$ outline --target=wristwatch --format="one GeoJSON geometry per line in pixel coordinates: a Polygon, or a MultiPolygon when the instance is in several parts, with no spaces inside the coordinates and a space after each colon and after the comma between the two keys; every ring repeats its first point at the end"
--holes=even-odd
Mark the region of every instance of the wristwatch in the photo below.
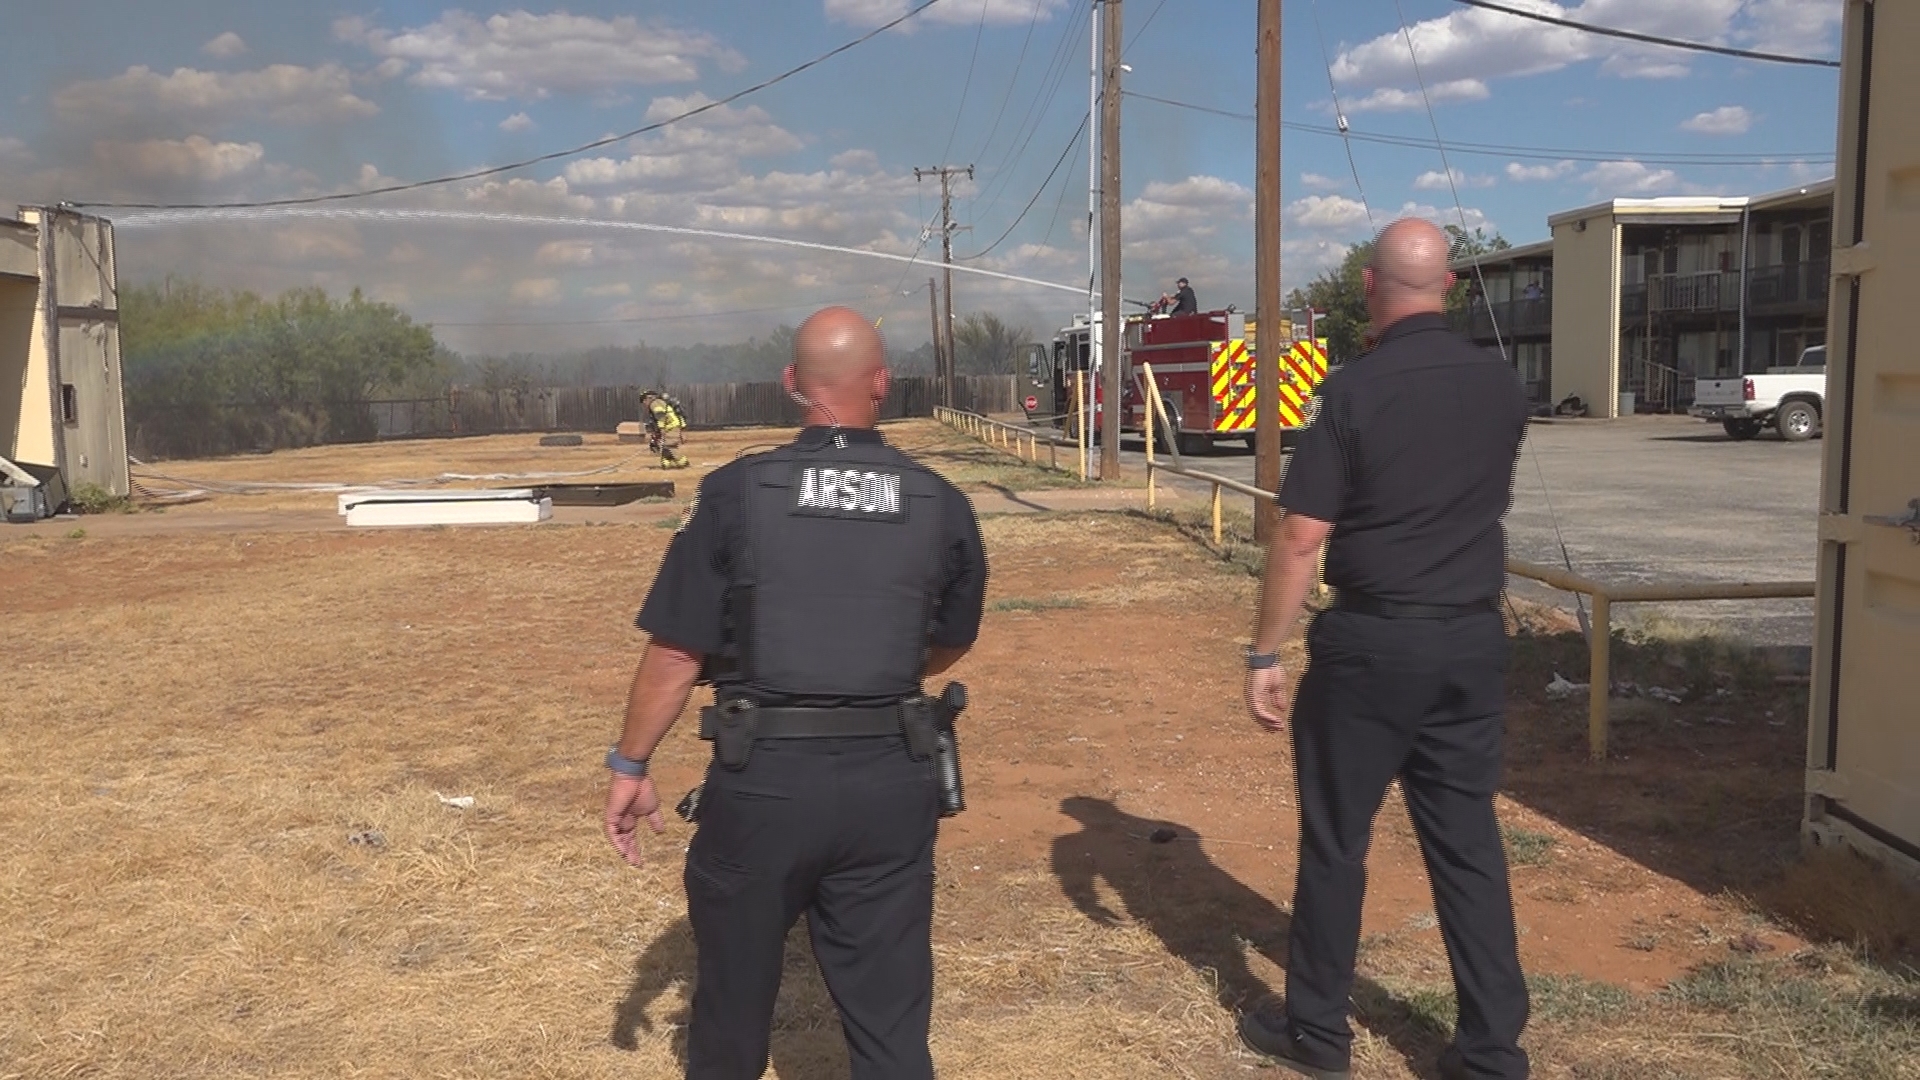
{"type": "Polygon", "coordinates": [[[1251,645],[1246,648],[1246,662],[1249,670],[1259,670],[1268,669],[1278,665],[1278,653],[1271,653],[1261,654],[1253,652],[1251,645]]]}
{"type": "Polygon", "coordinates": [[[626,758],[620,754],[617,744],[609,748],[605,761],[608,768],[614,772],[628,777],[641,778],[649,775],[649,763],[646,759],[634,760],[626,758]]]}

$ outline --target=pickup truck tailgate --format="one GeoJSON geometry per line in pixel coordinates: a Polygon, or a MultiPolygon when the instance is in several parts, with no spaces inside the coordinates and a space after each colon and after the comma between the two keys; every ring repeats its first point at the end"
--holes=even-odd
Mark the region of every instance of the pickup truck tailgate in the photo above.
{"type": "Polygon", "coordinates": [[[1696,406],[1712,407],[1739,406],[1745,402],[1745,378],[1719,378],[1715,379],[1700,379],[1696,381],[1694,402],[1696,406]]]}

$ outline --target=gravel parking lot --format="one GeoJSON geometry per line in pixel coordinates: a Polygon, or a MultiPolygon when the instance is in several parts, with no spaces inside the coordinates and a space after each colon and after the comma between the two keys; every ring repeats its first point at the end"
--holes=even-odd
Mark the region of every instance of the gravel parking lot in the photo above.
{"type": "MultiPolygon", "coordinates": [[[[1810,580],[1815,574],[1817,512],[1822,456],[1821,441],[1791,444],[1769,435],[1744,444],[1727,439],[1718,426],[1685,417],[1649,416],[1607,421],[1538,422],[1531,427],[1516,478],[1514,506],[1509,518],[1510,546],[1515,558],[1562,566],[1561,540],[1576,571],[1605,582],[1810,580]]],[[[1810,646],[1814,621],[1812,600],[1630,605],[1616,610],[1619,618],[1711,624],[1723,632],[1765,645],[1810,646]]],[[[1225,446],[1189,465],[1251,483],[1255,462],[1247,450],[1225,446]]],[[[1515,593],[1572,604],[1572,598],[1529,582],[1515,582],[1515,593]]],[[[1141,461],[1137,447],[1126,456],[1141,461]]]]}

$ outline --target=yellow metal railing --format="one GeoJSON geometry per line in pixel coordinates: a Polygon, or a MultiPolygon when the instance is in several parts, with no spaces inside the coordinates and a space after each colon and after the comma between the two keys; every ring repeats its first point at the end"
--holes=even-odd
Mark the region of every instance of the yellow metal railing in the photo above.
{"type": "MultiPolygon", "coordinates": [[[[1590,668],[1588,734],[1590,758],[1596,762],[1606,760],[1610,731],[1612,606],[1623,603],[1809,598],[1816,595],[1813,581],[1709,583],[1656,582],[1641,584],[1608,584],[1574,572],[1509,558],[1507,573],[1588,597],[1592,602],[1591,632],[1588,638],[1590,668]]],[[[1222,493],[1229,490],[1260,501],[1276,499],[1276,494],[1237,480],[1185,467],[1175,441],[1170,447],[1174,464],[1164,464],[1156,454],[1157,434],[1177,439],[1177,427],[1172,423],[1149,364],[1142,364],[1141,387],[1152,415],[1145,426],[1148,510],[1157,509],[1157,476],[1162,473],[1205,483],[1211,486],[1210,513],[1214,545],[1223,543],[1222,493]]],[[[1029,452],[1021,456],[1037,461],[1039,438],[1032,431],[976,415],[936,408],[937,418],[990,443],[1017,447],[1024,437],[1029,452]]],[[[1323,600],[1327,592],[1324,583],[1317,582],[1315,591],[1323,600]]],[[[1048,439],[1054,447],[1067,444],[1048,439]]]]}
{"type": "Polygon", "coordinates": [[[1610,718],[1612,607],[1616,603],[1795,598],[1815,597],[1814,581],[1715,583],[1660,582],[1644,584],[1605,584],[1574,572],[1509,558],[1507,566],[1509,574],[1589,597],[1592,602],[1591,630],[1588,638],[1590,666],[1588,735],[1590,758],[1598,763],[1607,757],[1610,718]]]}
{"type": "MultiPolygon", "coordinates": [[[[1048,450],[1045,467],[1059,470],[1058,452],[1061,447],[1072,445],[1051,435],[1044,435],[1029,428],[993,419],[980,414],[936,406],[933,413],[936,420],[985,443],[1005,450],[1036,466],[1042,464],[1039,450],[1044,445],[1048,450]]],[[[1084,478],[1084,455],[1081,468],[1084,478]]]]}

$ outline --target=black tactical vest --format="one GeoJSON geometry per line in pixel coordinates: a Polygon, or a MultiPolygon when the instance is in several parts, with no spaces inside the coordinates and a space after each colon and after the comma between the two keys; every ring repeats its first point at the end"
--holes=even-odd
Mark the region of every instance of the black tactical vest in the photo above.
{"type": "Polygon", "coordinates": [[[746,485],[747,543],[733,608],[740,681],[753,690],[796,697],[901,698],[920,693],[926,640],[941,573],[939,478],[893,448],[874,442],[839,446],[827,438],[817,443],[794,444],[752,458],[746,485]]]}

